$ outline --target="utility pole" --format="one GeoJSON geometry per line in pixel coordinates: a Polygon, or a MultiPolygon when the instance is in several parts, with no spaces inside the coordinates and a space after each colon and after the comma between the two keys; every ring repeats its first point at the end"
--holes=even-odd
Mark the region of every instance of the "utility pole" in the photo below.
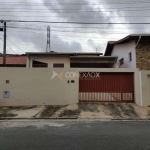
{"type": "Polygon", "coordinates": [[[4,23],[4,39],[3,52],[3,67],[7,66],[6,65],[6,22],[2,22],[4,23]]]}
{"type": "Polygon", "coordinates": [[[47,29],[47,43],[46,50],[47,52],[51,52],[50,41],[50,26],[48,26],[47,29]]]}

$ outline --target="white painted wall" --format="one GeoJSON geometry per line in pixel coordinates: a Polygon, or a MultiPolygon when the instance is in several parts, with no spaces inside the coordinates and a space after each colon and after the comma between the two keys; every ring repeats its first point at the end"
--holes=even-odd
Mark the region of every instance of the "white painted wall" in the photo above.
{"type": "Polygon", "coordinates": [[[117,61],[118,67],[120,63],[119,62],[120,59],[123,58],[124,58],[124,63],[121,67],[120,65],[120,68],[136,68],[136,60],[135,45],[135,41],[131,41],[126,43],[121,44],[117,44],[115,45],[111,54],[111,56],[118,56],[118,60],[117,61]],[[132,54],[132,60],[130,63],[129,59],[129,55],[130,51],[132,54]]]}

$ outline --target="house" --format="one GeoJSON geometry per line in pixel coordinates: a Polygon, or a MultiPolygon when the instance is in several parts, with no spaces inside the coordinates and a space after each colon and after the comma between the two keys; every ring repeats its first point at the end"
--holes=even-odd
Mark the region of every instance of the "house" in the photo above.
{"type": "MultiPolygon", "coordinates": [[[[6,67],[26,67],[26,56],[24,55],[7,55],[6,58],[6,67]]],[[[3,57],[0,57],[0,67],[3,67],[3,57]]]]}
{"type": "Polygon", "coordinates": [[[117,41],[110,41],[108,42],[104,56],[118,56],[118,59],[116,65],[119,68],[135,68],[139,69],[139,81],[140,85],[141,104],[139,105],[144,106],[150,106],[150,34],[133,34],[129,35],[124,38],[117,41]]]}
{"type": "Polygon", "coordinates": [[[114,68],[117,61],[118,56],[104,56],[100,53],[47,53],[36,53],[28,52],[27,55],[26,68],[0,68],[0,85],[1,83],[0,92],[0,106],[25,105],[65,105],[77,103],[82,102],[118,102],[135,103],[141,105],[140,89],[139,82],[139,74],[138,69],[134,68],[114,68]]]}
{"type": "Polygon", "coordinates": [[[27,52],[27,63],[26,67],[29,68],[50,68],[113,68],[116,61],[117,61],[117,57],[115,56],[102,56],[102,53],[54,53],[56,52],[50,53],[46,53],[48,52],[43,53],[39,53],[27,52]]]}
{"type": "Polygon", "coordinates": [[[107,44],[106,50],[104,56],[118,56],[117,65],[118,67],[125,68],[138,68],[141,70],[150,70],[150,34],[132,34],[125,37],[124,38],[117,41],[109,41],[107,44]]]}

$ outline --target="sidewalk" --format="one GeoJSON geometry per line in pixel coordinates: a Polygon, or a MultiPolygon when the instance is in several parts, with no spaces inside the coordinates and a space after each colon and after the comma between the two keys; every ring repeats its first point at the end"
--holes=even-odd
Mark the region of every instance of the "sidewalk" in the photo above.
{"type": "Polygon", "coordinates": [[[76,104],[65,106],[24,106],[18,107],[20,106],[14,107],[0,107],[0,119],[102,119],[121,120],[149,120],[150,118],[150,110],[146,108],[137,106],[136,104],[130,103],[78,103],[80,104],[76,104]]]}

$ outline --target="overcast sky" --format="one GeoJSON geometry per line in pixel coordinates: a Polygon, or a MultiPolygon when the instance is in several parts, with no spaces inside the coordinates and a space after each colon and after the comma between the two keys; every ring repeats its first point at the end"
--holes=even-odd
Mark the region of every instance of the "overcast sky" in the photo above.
{"type": "MultiPolygon", "coordinates": [[[[0,0],[0,20],[13,20],[36,21],[66,22],[86,22],[113,23],[127,23],[138,22],[142,23],[146,22],[150,22],[150,0],[124,0],[123,2],[119,0],[0,0]]],[[[112,25],[108,24],[104,25],[99,24],[95,25],[87,24],[70,24],[31,23],[11,22],[7,22],[7,53],[12,54],[21,54],[27,52],[46,52],[47,34],[47,26],[49,25],[51,29],[50,35],[51,51],[62,52],[104,52],[108,41],[113,41],[118,40],[130,34],[149,33],[150,25],[130,25],[132,24],[125,25],[121,24],[117,25],[112,25]]],[[[0,32],[0,53],[4,52],[3,51],[3,32],[0,32]]],[[[0,27],[4,25],[0,23],[0,27]]]]}

